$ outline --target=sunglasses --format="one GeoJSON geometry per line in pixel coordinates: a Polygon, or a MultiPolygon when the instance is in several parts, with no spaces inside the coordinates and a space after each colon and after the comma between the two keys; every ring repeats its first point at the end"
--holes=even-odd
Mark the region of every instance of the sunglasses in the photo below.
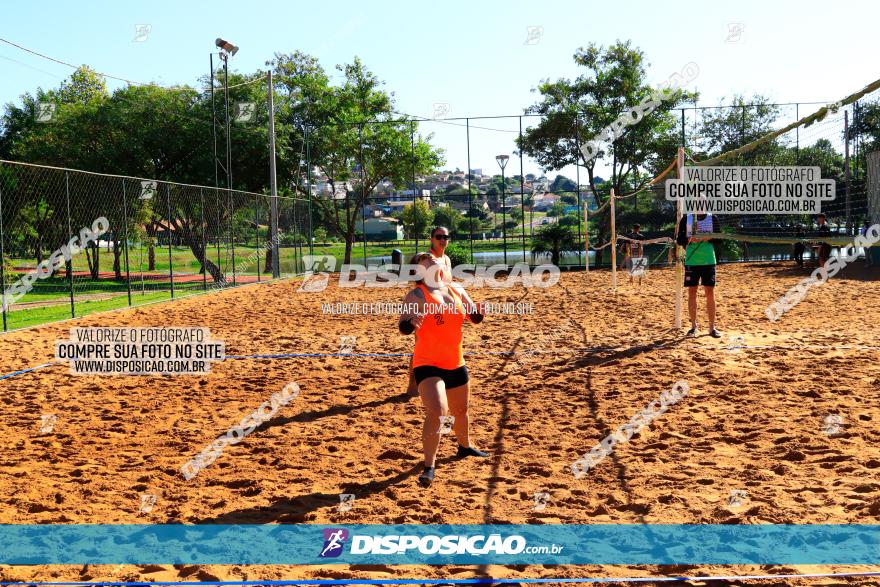
{"type": "Polygon", "coordinates": [[[439,240],[446,241],[450,239],[451,238],[450,235],[438,235],[431,237],[439,240]]]}

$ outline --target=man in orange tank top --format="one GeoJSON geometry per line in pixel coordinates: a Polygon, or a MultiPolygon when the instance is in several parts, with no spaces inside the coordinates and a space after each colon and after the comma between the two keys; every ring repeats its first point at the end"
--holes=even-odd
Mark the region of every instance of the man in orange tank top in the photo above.
{"type": "Polygon", "coordinates": [[[469,435],[469,374],[463,357],[462,330],[465,319],[477,325],[484,317],[476,307],[467,303],[456,288],[445,283],[441,277],[442,267],[439,260],[426,252],[414,256],[411,263],[418,263],[426,269],[425,278],[417,282],[417,286],[406,295],[404,303],[418,310],[401,315],[399,330],[404,334],[416,333],[416,342],[412,361],[413,373],[426,414],[422,432],[425,471],[419,476],[419,483],[426,487],[434,480],[436,455],[439,447],[441,430],[446,416],[453,416],[452,429],[459,443],[457,456],[461,458],[470,456],[485,457],[489,454],[471,446],[469,435]]]}

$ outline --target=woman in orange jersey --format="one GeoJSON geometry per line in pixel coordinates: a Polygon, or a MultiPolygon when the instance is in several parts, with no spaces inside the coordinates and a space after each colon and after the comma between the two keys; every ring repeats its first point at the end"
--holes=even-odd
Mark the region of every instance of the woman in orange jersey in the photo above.
{"type": "Polygon", "coordinates": [[[404,303],[416,310],[402,315],[398,326],[402,334],[417,333],[413,360],[413,372],[426,413],[422,432],[424,456],[424,470],[418,480],[425,488],[434,480],[435,462],[440,440],[440,430],[445,416],[453,416],[452,428],[459,443],[457,457],[487,457],[488,453],[471,446],[469,435],[469,375],[464,361],[462,345],[462,330],[465,319],[477,325],[484,318],[477,308],[464,301],[457,289],[448,285],[443,279],[441,262],[430,254],[422,253],[415,256],[410,262],[425,267],[425,277],[405,296],[404,303]]]}
{"type": "MultiPolygon", "coordinates": [[[[443,226],[437,226],[431,229],[431,245],[430,250],[425,254],[430,254],[439,266],[437,275],[439,280],[452,287],[461,295],[463,303],[469,307],[475,305],[461,284],[454,282],[452,278],[452,267],[450,258],[444,253],[451,238],[450,232],[448,228],[443,226]]],[[[410,364],[407,394],[411,396],[419,396],[417,385],[413,372],[412,361],[411,359],[410,364]]]]}

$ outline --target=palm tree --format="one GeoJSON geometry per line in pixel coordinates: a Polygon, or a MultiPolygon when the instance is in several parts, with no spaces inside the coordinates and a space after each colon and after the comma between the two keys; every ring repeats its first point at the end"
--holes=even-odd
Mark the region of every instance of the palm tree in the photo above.
{"type": "Polygon", "coordinates": [[[572,250],[576,247],[575,240],[575,236],[570,227],[554,223],[541,228],[533,238],[531,252],[535,254],[550,252],[551,256],[551,260],[552,264],[559,266],[561,251],[566,250],[572,250]]]}

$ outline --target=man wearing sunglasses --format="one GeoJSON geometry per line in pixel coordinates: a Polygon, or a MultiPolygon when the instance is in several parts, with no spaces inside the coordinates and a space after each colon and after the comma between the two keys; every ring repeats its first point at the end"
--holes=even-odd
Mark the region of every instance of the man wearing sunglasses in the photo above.
{"type": "MultiPolygon", "coordinates": [[[[432,228],[429,254],[440,267],[437,274],[438,280],[455,289],[461,297],[464,304],[470,308],[476,308],[475,304],[462,286],[452,280],[452,274],[451,259],[444,253],[451,238],[449,229],[442,226],[432,228]]],[[[413,372],[411,359],[407,394],[414,397],[419,395],[415,378],[413,372]]]]}

